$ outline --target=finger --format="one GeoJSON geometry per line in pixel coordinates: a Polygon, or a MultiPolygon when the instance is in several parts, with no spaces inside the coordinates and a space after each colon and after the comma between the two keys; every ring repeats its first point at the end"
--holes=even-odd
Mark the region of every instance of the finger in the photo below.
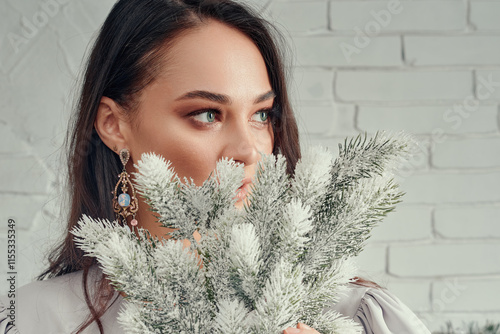
{"type": "Polygon", "coordinates": [[[201,239],[202,236],[200,234],[197,230],[193,233],[193,236],[196,241],[197,242],[199,243],[201,239]]]}
{"type": "Polygon", "coordinates": [[[290,328],[285,329],[283,332],[283,334],[297,334],[301,333],[301,330],[296,328],[288,327],[290,328]]]}
{"type": "Polygon", "coordinates": [[[307,331],[304,333],[316,334],[320,334],[319,332],[307,325],[303,323],[298,323],[297,326],[298,329],[302,329],[307,331]]]}
{"type": "Polygon", "coordinates": [[[298,322],[300,323],[297,324],[297,328],[300,329],[306,329],[308,330],[313,329],[307,325],[303,323],[298,322]]]}

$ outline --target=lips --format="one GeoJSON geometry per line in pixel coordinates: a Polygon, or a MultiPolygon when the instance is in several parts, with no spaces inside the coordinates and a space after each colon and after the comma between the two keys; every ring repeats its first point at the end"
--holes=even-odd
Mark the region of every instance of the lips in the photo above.
{"type": "Polygon", "coordinates": [[[238,201],[244,200],[250,189],[251,179],[251,178],[246,178],[242,180],[243,185],[239,187],[236,194],[234,198],[238,201]]]}

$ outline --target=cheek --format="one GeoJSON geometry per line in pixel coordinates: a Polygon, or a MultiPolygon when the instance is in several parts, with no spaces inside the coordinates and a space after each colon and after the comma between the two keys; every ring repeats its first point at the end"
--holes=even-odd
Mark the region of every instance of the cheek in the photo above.
{"type": "Polygon", "coordinates": [[[184,177],[193,179],[196,185],[201,185],[208,177],[213,169],[215,169],[217,158],[217,151],[216,142],[209,136],[200,136],[181,123],[173,121],[168,122],[159,122],[140,129],[141,133],[140,139],[136,141],[132,153],[134,159],[140,159],[141,152],[153,152],[162,156],[167,160],[171,161],[172,166],[183,182],[184,177]]]}
{"type": "Polygon", "coordinates": [[[274,144],[274,135],[273,130],[271,125],[269,125],[268,130],[269,131],[263,131],[262,135],[258,136],[257,141],[257,148],[258,150],[266,153],[267,154],[271,154],[273,150],[274,144]]]}
{"type": "Polygon", "coordinates": [[[189,142],[185,141],[169,147],[163,154],[165,158],[170,160],[176,172],[182,180],[186,177],[187,179],[192,178],[196,185],[201,186],[216,166],[217,157],[216,150],[212,149],[207,149],[207,141],[192,140],[189,142]]]}

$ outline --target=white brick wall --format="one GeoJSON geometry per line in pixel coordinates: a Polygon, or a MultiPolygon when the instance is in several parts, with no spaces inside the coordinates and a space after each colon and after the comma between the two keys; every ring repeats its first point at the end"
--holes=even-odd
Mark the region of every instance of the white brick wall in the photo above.
{"type": "Polygon", "coordinates": [[[369,22],[377,21],[381,23],[381,29],[384,31],[396,32],[419,31],[456,31],[465,28],[466,24],[466,4],[461,1],[408,1],[391,0],[387,1],[331,1],[330,11],[331,27],[333,31],[351,30],[356,27],[362,28],[375,26],[369,22]]]}
{"type": "MultiPolygon", "coordinates": [[[[335,149],[344,137],[366,131],[371,134],[378,130],[405,130],[416,135],[421,141],[422,152],[407,165],[412,168],[399,176],[405,194],[403,203],[374,232],[359,260],[362,275],[386,286],[415,311],[431,329],[437,330],[449,319],[460,325],[464,321],[500,320],[500,309],[495,301],[500,298],[500,115],[500,2],[490,0],[348,1],[252,0],[252,4],[285,31],[294,53],[294,78],[290,88],[295,106],[303,145],[320,143],[335,149]]],[[[7,219],[14,218],[17,223],[19,285],[27,283],[40,271],[46,251],[61,232],[62,225],[58,219],[62,196],[57,189],[62,176],[58,150],[61,145],[73,96],[75,76],[81,68],[81,61],[89,40],[112,6],[113,0],[5,0],[0,2],[0,172],[0,248],[5,249],[7,219]],[[14,44],[9,40],[13,35],[22,36],[14,44]]],[[[0,272],[4,273],[6,258],[0,257],[0,272]]],[[[6,290],[2,282],[0,293],[6,290]]]]}
{"type": "Polygon", "coordinates": [[[406,193],[402,204],[374,232],[359,260],[363,275],[385,285],[420,315],[431,329],[438,330],[448,319],[459,325],[466,321],[500,320],[500,309],[492,303],[500,297],[497,286],[500,275],[500,151],[500,115],[499,111],[500,93],[500,6],[497,1],[399,1],[400,13],[391,13],[391,19],[387,22],[390,1],[340,1],[329,1],[329,23],[327,31],[313,30],[291,33],[296,50],[298,71],[333,73],[332,95],[316,99],[300,99],[311,95],[309,88],[325,86],[309,76],[306,85],[297,80],[300,127],[308,142],[326,145],[334,149],[344,135],[366,131],[371,134],[378,130],[405,130],[416,135],[421,141],[422,152],[408,164],[412,169],[399,178],[406,193]],[[330,117],[324,123],[313,120],[318,110],[325,112],[329,107],[338,118],[337,125],[332,127],[330,117]],[[452,289],[458,276],[465,289],[452,289]]]}
{"type": "Polygon", "coordinates": [[[439,208],[434,211],[434,225],[436,233],[443,238],[452,239],[496,239],[500,238],[500,225],[497,218],[500,217],[500,207],[496,206],[473,206],[469,205],[458,207],[445,207],[439,208]]]}
{"type": "Polygon", "coordinates": [[[491,30],[494,31],[500,29],[500,23],[498,19],[498,15],[500,15],[500,3],[496,1],[471,1],[470,6],[470,22],[476,30],[481,31],[487,31],[491,30]]]}
{"type": "Polygon", "coordinates": [[[476,241],[464,243],[460,242],[436,244],[395,245],[390,247],[388,259],[389,264],[388,268],[388,272],[393,275],[399,277],[410,277],[414,278],[423,277],[464,275],[496,275],[500,274],[500,262],[497,256],[493,256],[500,254],[500,245],[494,241],[476,241]]]}
{"type": "Polygon", "coordinates": [[[360,130],[372,133],[382,128],[396,131],[402,128],[414,134],[431,134],[436,125],[442,123],[450,123],[445,127],[441,127],[445,134],[457,134],[461,135],[472,134],[490,134],[494,135],[498,130],[497,118],[498,116],[498,109],[496,105],[486,105],[480,106],[466,118],[461,116],[451,106],[445,105],[429,105],[393,106],[388,106],[360,106],[357,121],[357,125],[360,130]],[[469,117],[472,115],[478,115],[475,117],[469,117]]]}
{"type": "Polygon", "coordinates": [[[339,70],[336,78],[335,90],[338,100],[353,102],[357,101],[368,102],[392,102],[415,101],[448,100],[459,100],[472,93],[473,81],[472,73],[468,71],[447,70],[403,71],[385,71],[381,70],[371,71],[359,71],[355,69],[353,70],[339,70]]]}
{"type": "Polygon", "coordinates": [[[404,36],[405,53],[408,63],[416,66],[437,65],[445,66],[454,65],[496,65],[500,56],[500,37],[493,34],[483,35],[475,35],[451,36],[404,36]]]}
{"type": "Polygon", "coordinates": [[[338,67],[353,66],[398,66],[402,65],[401,54],[401,39],[396,36],[381,36],[374,38],[364,52],[356,54],[349,58],[345,57],[343,51],[338,47],[343,43],[347,44],[352,43],[352,37],[344,36],[321,36],[317,37],[297,36],[293,38],[296,51],[297,64],[301,66],[334,66],[338,67]]]}

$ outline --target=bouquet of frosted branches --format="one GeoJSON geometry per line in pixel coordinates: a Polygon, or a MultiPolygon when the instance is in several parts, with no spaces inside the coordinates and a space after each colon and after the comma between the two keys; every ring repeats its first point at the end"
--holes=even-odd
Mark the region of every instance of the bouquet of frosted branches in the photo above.
{"type": "Polygon", "coordinates": [[[192,179],[181,182],[168,160],[152,153],[144,153],[136,166],[139,172],[134,174],[138,191],[144,196],[162,225],[172,229],[167,238],[157,239],[144,230],[119,225],[117,221],[101,220],[83,216],[78,227],[72,231],[80,248],[97,259],[114,288],[126,295],[119,319],[127,333],[263,333],[280,333],[285,328],[303,322],[323,333],[362,333],[359,326],[328,307],[339,300],[339,294],[355,274],[355,269],[350,259],[361,251],[373,227],[400,202],[403,194],[394,180],[395,168],[411,155],[415,142],[404,133],[391,136],[382,132],[369,139],[360,135],[339,145],[339,154],[336,158],[324,148],[318,147],[308,149],[297,163],[293,177],[286,174],[286,159],[281,155],[262,155],[244,209],[235,208],[235,195],[244,176],[243,166],[228,158],[218,161],[216,169],[201,186],[196,186],[192,179]],[[196,242],[193,236],[196,231],[202,238],[196,242]]]}

